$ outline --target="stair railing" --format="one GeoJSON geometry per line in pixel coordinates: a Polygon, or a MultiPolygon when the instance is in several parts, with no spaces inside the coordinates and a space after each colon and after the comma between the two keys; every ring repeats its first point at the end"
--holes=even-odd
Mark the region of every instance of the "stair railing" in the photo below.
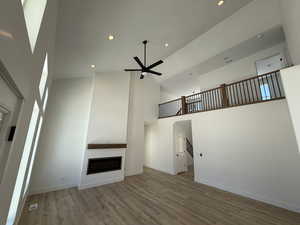
{"type": "Polygon", "coordinates": [[[186,149],[187,151],[191,156],[193,159],[193,146],[188,139],[187,137],[186,139],[186,149]]]}

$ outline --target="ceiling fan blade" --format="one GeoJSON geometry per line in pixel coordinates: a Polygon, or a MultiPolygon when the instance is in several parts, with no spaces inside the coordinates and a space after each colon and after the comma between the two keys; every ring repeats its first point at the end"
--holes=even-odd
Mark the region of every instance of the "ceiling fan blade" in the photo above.
{"type": "Polygon", "coordinates": [[[145,68],[145,67],[138,57],[136,57],[138,56],[134,57],[134,60],[138,63],[141,68],[145,68]]]}
{"type": "Polygon", "coordinates": [[[163,62],[164,61],[160,60],[158,61],[155,63],[154,63],[146,68],[148,69],[146,70],[149,70],[163,63],[163,62]]]}
{"type": "Polygon", "coordinates": [[[137,71],[143,71],[140,69],[125,69],[126,72],[137,71]]]}
{"type": "Polygon", "coordinates": [[[147,70],[147,73],[150,73],[160,76],[163,74],[155,71],[149,70],[147,70]]]}

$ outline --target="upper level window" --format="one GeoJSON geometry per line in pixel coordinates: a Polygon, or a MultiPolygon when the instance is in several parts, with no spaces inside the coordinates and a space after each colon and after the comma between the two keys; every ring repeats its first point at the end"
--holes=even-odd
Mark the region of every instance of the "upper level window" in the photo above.
{"type": "Polygon", "coordinates": [[[45,94],[45,96],[43,106],[43,108],[44,112],[45,112],[47,104],[49,92],[48,87],[45,94]]]}
{"type": "Polygon", "coordinates": [[[26,138],[24,149],[22,155],[21,161],[19,167],[18,173],[16,181],[12,198],[8,215],[6,225],[13,225],[15,222],[16,217],[18,208],[20,201],[21,193],[24,182],[25,177],[31,151],[33,142],[34,140],[36,128],[37,123],[39,114],[39,108],[37,102],[35,102],[29,126],[28,132],[26,138]]]}
{"type": "Polygon", "coordinates": [[[44,94],[47,81],[48,77],[48,58],[47,53],[46,55],[43,68],[41,77],[39,85],[39,91],[41,99],[43,99],[44,94]]]}
{"type": "Polygon", "coordinates": [[[43,17],[47,2],[47,0],[21,0],[21,2],[23,6],[25,18],[26,25],[28,33],[31,48],[32,52],[34,52],[35,46],[38,36],[43,17]]]}
{"type": "Polygon", "coordinates": [[[262,100],[270,100],[271,98],[271,94],[270,90],[269,85],[265,83],[266,84],[261,84],[260,87],[261,94],[262,98],[262,100]]]}
{"type": "Polygon", "coordinates": [[[1,130],[2,126],[4,119],[4,113],[0,111],[0,133],[2,129],[1,130]]]}
{"type": "Polygon", "coordinates": [[[21,0],[22,5],[24,6],[27,0],[21,0]]]}
{"type": "Polygon", "coordinates": [[[32,154],[31,158],[27,175],[26,183],[25,184],[25,188],[23,193],[23,197],[25,196],[28,190],[28,189],[30,182],[32,171],[36,155],[37,149],[38,144],[41,130],[43,121],[43,117],[40,117],[39,124],[38,123],[38,128],[35,140],[32,154]]]}

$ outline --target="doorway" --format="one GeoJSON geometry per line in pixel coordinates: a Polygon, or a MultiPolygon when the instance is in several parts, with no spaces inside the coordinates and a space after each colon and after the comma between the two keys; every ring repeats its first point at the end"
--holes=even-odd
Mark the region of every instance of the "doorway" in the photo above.
{"type": "Polygon", "coordinates": [[[175,122],[173,126],[174,134],[174,156],[175,154],[174,160],[175,174],[178,174],[189,177],[194,180],[194,161],[193,157],[194,153],[193,146],[192,129],[192,125],[191,120],[186,120],[188,121],[181,121],[175,122]]]}
{"type": "Polygon", "coordinates": [[[4,171],[8,157],[10,148],[13,141],[13,137],[19,113],[22,101],[22,96],[13,83],[1,62],[0,65],[0,183],[1,183],[4,171]]]}

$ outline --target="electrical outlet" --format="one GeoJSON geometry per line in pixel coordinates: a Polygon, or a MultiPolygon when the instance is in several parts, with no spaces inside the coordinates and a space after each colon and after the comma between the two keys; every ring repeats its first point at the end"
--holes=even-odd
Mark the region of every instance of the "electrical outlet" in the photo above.
{"type": "Polygon", "coordinates": [[[30,204],[28,209],[29,211],[33,211],[37,209],[38,209],[38,203],[32,203],[34,204],[30,204]]]}

